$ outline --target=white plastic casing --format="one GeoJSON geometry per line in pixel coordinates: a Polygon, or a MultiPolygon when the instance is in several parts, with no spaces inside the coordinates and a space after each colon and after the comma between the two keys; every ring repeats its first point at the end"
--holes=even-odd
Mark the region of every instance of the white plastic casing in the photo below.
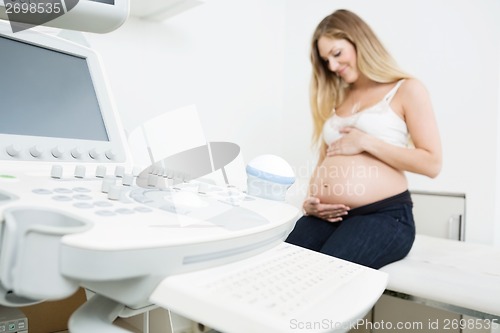
{"type": "MultiPolygon", "coordinates": [[[[123,24],[129,15],[130,9],[129,0],[98,1],[86,0],[80,0],[75,7],[68,11],[64,14],[44,24],[46,26],[57,28],[81,31],[97,33],[107,33],[115,30],[123,24]]],[[[5,0],[0,0],[0,19],[10,20],[6,12],[5,0]]]]}

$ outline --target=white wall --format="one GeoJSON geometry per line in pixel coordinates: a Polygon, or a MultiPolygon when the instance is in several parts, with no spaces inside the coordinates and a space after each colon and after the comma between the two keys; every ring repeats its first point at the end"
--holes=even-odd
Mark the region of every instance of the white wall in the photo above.
{"type": "Polygon", "coordinates": [[[257,0],[249,2],[226,0],[210,0],[203,4],[161,23],[152,22],[131,18],[118,30],[106,35],[86,35],[89,42],[102,56],[116,103],[126,129],[130,130],[143,121],[159,114],[190,104],[197,106],[207,139],[211,141],[231,141],[240,145],[247,160],[263,153],[279,153],[281,139],[275,128],[281,124],[283,96],[283,88],[284,0],[257,0]]]}
{"type": "Polygon", "coordinates": [[[467,240],[485,243],[500,242],[500,212],[494,206],[500,195],[500,180],[496,179],[500,142],[499,98],[500,28],[500,2],[496,0],[376,0],[256,0],[251,2],[239,0],[208,0],[204,4],[160,24],[132,19],[112,34],[87,36],[90,42],[102,55],[118,107],[127,129],[151,117],[187,104],[197,104],[208,139],[232,141],[240,145],[247,160],[263,153],[275,153],[287,158],[304,182],[316,161],[310,146],[311,122],[309,113],[308,94],[310,67],[308,56],[312,31],[320,20],[336,8],[352,9],[366,19],[402,66],[424,82],[431,94],[443,141],[444,165],[440,176],[433,180],[410,174],[411,189],[467,193],[467,240]]]}

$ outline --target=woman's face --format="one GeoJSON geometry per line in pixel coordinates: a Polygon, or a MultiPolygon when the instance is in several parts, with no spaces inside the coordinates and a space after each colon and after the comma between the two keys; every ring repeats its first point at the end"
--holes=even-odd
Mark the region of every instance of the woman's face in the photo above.
{"type": "Polygon", "coordinates": [[[354,46],[348,41],[344,39],[337,39],[323,36],[318,39],[317,45],[320,56],[326,64],[329,70],[342,78],[347,83],[353,83],[359,78],[359,72],[357,66],[357,55],[354,46]]]}

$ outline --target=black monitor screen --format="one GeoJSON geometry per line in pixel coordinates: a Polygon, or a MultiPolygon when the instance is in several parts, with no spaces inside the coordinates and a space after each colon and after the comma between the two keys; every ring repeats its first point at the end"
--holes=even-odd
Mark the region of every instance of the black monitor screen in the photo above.
{"type": "Polygon", "coordinates": [[[8,38],[0,37],[0,64],[1,68],[0,81],[0,134],[7,134],[65,138],[102,141],[109,141],[91,76],[86,59],[84,58],[14,40],[8,38]]]}

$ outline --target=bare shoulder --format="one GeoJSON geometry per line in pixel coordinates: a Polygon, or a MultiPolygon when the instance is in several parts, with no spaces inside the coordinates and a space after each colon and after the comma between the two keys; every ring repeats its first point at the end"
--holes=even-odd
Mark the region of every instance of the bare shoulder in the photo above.
{"type": "Polygon", "coordinates": [[[429,94],[424,84],[420,80],[413,78],[409,78],[404,80],[397,92],[394,98],[392,106],[394,111],[400,115],[404,119],[408,120],[408,118],[411,114],[420,113],[422,109],[430,109],[432,108],[429,94]]]}
{"type": "Polygon", "coordinates": [[[428,96],[428,92],[427,89],[423,83],[419,80],[415,78],[409,78],[411,79],[406,79],[402,84],[399,90],[401,90],[399,92],[404,99],[422,98],[428,96]]]}
{"type": "Polygon", "coordinates": [[[422,121],[422,117],[430,117],[433,112],[432,102],[427,89],[421,81],[417,79],[412,78],[404,81],[400,88],[399,97],[402,113],[407,121],[411,121],[411,119],[421,119],[418,121],[422,121]]]}

